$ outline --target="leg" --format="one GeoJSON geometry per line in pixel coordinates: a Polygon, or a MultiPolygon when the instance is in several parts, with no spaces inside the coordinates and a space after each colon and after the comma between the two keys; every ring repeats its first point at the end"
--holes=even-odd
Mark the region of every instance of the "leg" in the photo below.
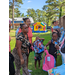
{"type": "Polygon", "coordinates": [[[12,61],[11,62],[9,58],[10,63],[9,64],[9,69],[10,75],[14,75],[15,73],[14,65],[12,61]]]}
{"type": "Polygon", "coordinates": [[[23,75],[29,75],[28,69],[26,65],[27,65],[27,58],[26,54],[23,54],[24,64],[22,65],[23,75]]]}
{"type": "Polygon", "coordinates": [[[29,72],[32,72],[32,70],[29,70],[28,67],[28,60],[29,56],[27,56],[27,65],[26,66],[29,72]]]}
{"type": "Polygon", "coordinates": [[[36,68],[37,60],[35,60],[35,70],[36,68]]]}
{"type": "Polygon", "coordinates": [[[28,57],[30,56],[27,56],[27,65],[26,66],[28,70],[28,57]]]}
{"type": "Polygon", "coordinates": [[[20,75],[21,64],[20,59],[15,59],[15,64],[16,68],[15,75],[20,75]]]}
{"type": "Polygon", "coordinates": [[[13,63],[14,59],[13,61],[14,57],[13,56],[9,51],[9,69],[10,75],[14,75],[15,73],[14,64],[13,63]]]}
{"type": "Polygon", "coordinates": [[[38,60],[39,66],[38,66],[40,70],[40,60],[38,60]]]}

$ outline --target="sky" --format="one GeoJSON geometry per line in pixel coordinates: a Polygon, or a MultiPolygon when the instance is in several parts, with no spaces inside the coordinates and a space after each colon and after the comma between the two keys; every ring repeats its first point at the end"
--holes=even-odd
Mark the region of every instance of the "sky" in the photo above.
{"type": "Polygon", "coordinates": [[[28,10],[26,9],[33,8],[35,10],[39,9],[42,10],[42,7],[47,4],[45,2],[48,0],[25,0],[22,2],[24,3],[20,5],[21,7],[19,9],[21,13],[24,13],[24,15],[27,15],[26,11],[28,10]]]}

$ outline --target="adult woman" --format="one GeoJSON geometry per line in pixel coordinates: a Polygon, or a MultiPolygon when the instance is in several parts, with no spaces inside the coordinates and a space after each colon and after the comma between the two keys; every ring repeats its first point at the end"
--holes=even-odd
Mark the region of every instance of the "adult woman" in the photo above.
{"type": "MultiPolygon", "coordinates": [[[[29,40],[29,41],[32,46],[32,35],[33,37],[32,33],[32,29],[30,27],[31,22],[29,18],[23,18],[24,23],[28,26],[28,34],[27,32],[29,40]]],[[[27,69],[28,67],[28,59],[29,55],[27,58],[27,69]]],[[[32,51],[30,47],[29,49],[29,53],[32,51]]],[[[21,29],[20,29],[18,33],[22,32],[21,31],[21,29]]],[[[33,71],[28,69],[29,72],[31,72],[33,71]]]]}
{"type": "MultiPolygon", "coordinates": [[[[12,54],[11,55],[10,43],[9,46],[9,69],[10,75],[14,75],[15,74],[14,63],[13,65],[14,58],[12,54]]],[[[9,31],[10,33],[11,25],[11,21],[9,19],[9,31]]],[[[9,44],[11,40],[10,36],[9,35],[9,44]]]]}
{"type": "Polygon", "coordinates": [[[22,66],[23,74],[24,75],[29,75],[29,73],[27,67],[26,68],[27,62],[27,57],[29,53],[29,51],[30,41],[29,43],[27,32],[28,34],[28,26],[26,24],[22,24],[21,27],[22,32],[17,36],[16,41],[16,46],[13,51],[13,53],[15,60],[16,71],[15,75],[20,75],[20,70],[22,66]]]}
{"type": "MultiPolygon", "coordinates": [[[[29,41],[31,44],[32,46],[32,35],[33,37],[32,33],[32,29],[30,27],[31,22],[29,18],[23,18],[25,24],[28,25],[28,34],[27,32],[29,40],[29,41]]],[[[28,59],[29,55],[27,58],[27,69],[28,67],[28,59]]],[[[32,51],[29,47],[29,52],[31,52],[32,51]]],[[[30,72],[32,71],[28,69],[29,73],[30,72]]]]}

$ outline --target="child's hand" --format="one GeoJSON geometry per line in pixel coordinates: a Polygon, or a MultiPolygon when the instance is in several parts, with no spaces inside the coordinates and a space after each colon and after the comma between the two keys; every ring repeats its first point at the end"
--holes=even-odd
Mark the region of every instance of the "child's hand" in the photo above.
{"type": "Polygon", "coordinates": [[[47,49],[45,45],[44,50],[46,50],[47,49]]]}
{"type": "Polygon", "coordinates": [[[55,44],[55,41],[53,41],[53,44],[55,44]]]}
{"type": "Polygon", "coordinates": [[[36,59],[36,57],[33,58],[36,59]]]}
{"type": "Polygon", "coordinates": [[[44,49],[46,50],[47,49],[45,45],[44,49]]]}

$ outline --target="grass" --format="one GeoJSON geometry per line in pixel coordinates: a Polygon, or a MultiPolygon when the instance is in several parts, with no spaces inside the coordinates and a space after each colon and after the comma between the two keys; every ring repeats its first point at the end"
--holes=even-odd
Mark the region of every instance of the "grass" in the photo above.
{"type": "MultiPolygon", "coordinates": [[[[37,66],[37,70],[35,70],[34,63],[34,52],[31,52],[29,56],[29,58],[28,69],[32,70],[32,71],[31,75],[48,75],[48,73],[42,70],[42,59],[41,62],[41,69],[38,69],[38,63],[37,66]]],[[[45,39],[43,43],[45,46],[50,39],[51,41],[51,35],[50,37],[51,32],[49,31],[46,33],[33,33],[32,43],[36,38],[36,36],[40,36],[38,37],[43,38],[45,39]]],[[[16,41],[15,38],[15,30],[11,30],[10,34],[11,38],[10,47],[11,45],[11,51],[14,49],[16,41]]],[[[62,63],[61,58],[61,56],[57,56],[57,64],[56,65],[58,66],[62,64],[61,61],[62,63]]],[[[22,75],[22,68],[20,71],[21,75],[22,75]]],[[[49,47],[46,48],[49,49],[49,47]]],[[[15,64],[14,63],[14,65],[15,65],[15,64]]],[[[15,66],[15,68],[16,68],[16,67],[15,66]]]]}

